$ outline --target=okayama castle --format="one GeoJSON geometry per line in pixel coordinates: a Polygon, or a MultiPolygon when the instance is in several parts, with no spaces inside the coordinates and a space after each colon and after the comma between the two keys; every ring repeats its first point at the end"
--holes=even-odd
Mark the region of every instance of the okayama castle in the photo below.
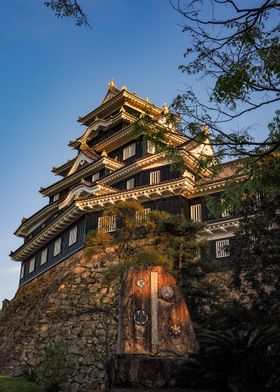
{"type": "Polygon", "coordinates": [[[210,242],[210,249],[212,256],[226,262],[230,261],[230,243],[238,220],[228,215],[226,211],[219,217],[211,217],[206,205],[206,195],[214,194],[221,198],[225,182],[232,172],[229,164],[225,164],[218,176],[213,177],[209,169],[198,175],[195,170],[196,158],[203,155],[213,155],[212,145],[204,145],[189,140],[175,130],[168,133],[169,142],[178,148],[187,168],[183,174],[170,169],[170,162],[163,153],[157,153],[154,146],[141,136],[135,137],[133,130],[133,122],[143,114],[147,114],[157,121],[169,109],[165,106],[159,107],[129,91],[124,87],[119,90],[111,80],[107,92],[100,106],[77,120],[86,127],[85,131],[77,140],[69,142],[69,146],[77,151],[76,157],[58,167],[51,169],[53,173],[61,177],[58,181],[40,190],[41,195],[48,197],[49,203],[30,217],[23,219],[15,234],[24,238],[24,244],[10,254],[13,260],[21,262],[20,285],[25,284],[83,248],[85,236],[92,229],[100,229],[112,233],[116,228],[114,217],[101,216],[105,207],[122,200],[139,200],[146,210],[163,210],[173,214],[183,214],[195,221],[206,221],[206,226],[200,234],[210,242]]]}

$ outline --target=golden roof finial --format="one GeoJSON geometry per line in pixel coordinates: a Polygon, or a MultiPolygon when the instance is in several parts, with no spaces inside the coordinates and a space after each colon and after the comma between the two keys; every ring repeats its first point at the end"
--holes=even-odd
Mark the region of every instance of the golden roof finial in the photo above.
{"type": "Polygon", "coordinates": [[[116,87],[114,80],[115,79],[111,79],[111,81],[109,83],[109,89],[113,88],[117,88],[116,87]]]}
{"type": "Polygon", "coordinates": [[[169,113],[169,109],[166,103],[164,103],[163,108],[163,114],[168,114],[169,113]]]}
{"type": "Polygon", "coordinates": [[[151,102],[149,98],[150,97],[147,97],[145,98],[146,102],[150,103],[151,102]]]}
{"type": "Polygon", "coordinates": [[[122,87],[122,91],[123,90],[127,91],[127,88],[124,84],[122,87]]]}
{"type": "Polygon", "coordinates": [[[106,151],[104,149],[101,154],[102,157],[107,157],[108,156],[106,151]]]}

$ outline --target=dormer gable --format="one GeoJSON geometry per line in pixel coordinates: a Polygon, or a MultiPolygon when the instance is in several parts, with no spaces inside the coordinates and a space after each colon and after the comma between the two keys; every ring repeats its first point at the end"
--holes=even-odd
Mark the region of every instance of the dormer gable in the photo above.
{"type": "Polygon", "coordinates": [[[68,176],[79,170],[89,164],[93,162],[93,159],[89,158],[85,153],[81,152],[80,152],[77,157],[75,162],[70,170],[67,175],[68,176]]]}
{"type": "Polygon", "coordinates": [[[114,80],[112,79],[108,85],[108,89],[106,94],[101,104],[103,104],[107,102],[116,96],[120,91],[116,86],[114,80]]]}

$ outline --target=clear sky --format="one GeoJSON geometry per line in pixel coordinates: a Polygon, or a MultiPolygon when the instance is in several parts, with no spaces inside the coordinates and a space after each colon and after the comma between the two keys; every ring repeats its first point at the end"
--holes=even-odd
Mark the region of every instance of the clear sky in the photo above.
{"type": "Polygon", "coordinates": [[[106,92],[109,80],[114,78],[118,87],[127,86],[130,91],[136,91],[138,95],[149,98],[157,105],[170,104],[173,98],[187,85],[201,83],[196,80],[188,79],[178,71],[178,66],[184,62],[183,55],[185,49],[189,44],[187,35],[181,32],[182,19],[171,7],[168,0],[85,0],[81,2],[92,22],[92,29],[76,27],[73,19],[57,19],[51,10],[44,6],[44,0],[8,0],[0,4],[0,48],[1,52],[0,71],[0,123],[1,141],[0,266],[0,301],[6,298],[12,298],[17,288],[19,277],[19,264],[10,260],[8,254],[22,244],[22,239],[15,237],[13,233],[19,225],[22,217],[28,217],[48,202],[38,192],[40,186],[46,186],[59,179],[50,172],[52,166],[58,166],[74,156],[74,152],[66,144],[81,134],[83,129],[76,121],[79,116],[98,106],[106,92]]]}

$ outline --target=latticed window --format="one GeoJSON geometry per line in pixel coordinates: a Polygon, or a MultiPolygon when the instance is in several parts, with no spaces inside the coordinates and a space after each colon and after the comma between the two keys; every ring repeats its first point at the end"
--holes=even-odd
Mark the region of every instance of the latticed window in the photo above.
{"type": "Polygon", "coordinates": [[[42,251],[41,256],[41,265],[45,264],[47,261],[47,257],[48,249],[46,248],[42,251]]]}
{"type": "Polygon", "coordinates": [[[155,145],[149,140],[147,140],[147,153],[154,154],[156,150],[155,145]]]}
{"type": "Polygon", "coordinates": [[[153,185],[151,184],[156,184],[160,183],[160,170],[156,170],[158,171],[154,171],[150,172],[150,184],[153,185]]]}
{"type": "Polygon", "coordinates": [[[261,193],[259,192],[257,192],[255,196],[255,200],[256,208],[260,208],[262,205],[262,200],[261,193]]]}
{"type": "Polygon", "coordinates": [[[136,153],[136,143],[133,143],[123,149],[123,160],[125,160],[135,155],[136,153]]]}
{"type": "Polygon", "coordinates": [[[127,190],[133,189],[135,186],[135,178],[130,178],[132,179],[127,180],[126,186],[127,190]]]}
{"type": "Polygon", "coordinates": [[[116,216],[102,216],[98,218],[98,230],[101,230],[105,232],[112,232],[116,230],[116,216]]]}
{"type": "Polygon", "coordinates": [[[151,210],[150,208],[145,208],[144,211],[136,211],[135,214],[135,219],[137,222],[141,222],[145,220],[146,219],[148,214],[151,210]]]}
{"type": "Polygon", "coordinates": [[[21,267],[20,278],[21,280],[24,276],[25,272],[25,263],[22,263],[21,267]]]}
{"type": "Polygon", "coordinates": [[[73,227],[70,231],[69,236],[69,246],[70,246],[77,242],[77,226],[73,227]]]}
{"type": "Polygon", "coordinates": [[[197,205],[192,205],[190,208],[190,212],[191,218],[194,222],[198,222],[202,221],[202,209],[201,204],[195,204],[197,205]]]}
{"type": "Polygon", "coordinates": [[[96,172],[98,173],[94,173],[92,176],[92,182],[93,182],[97,181],[100,177],[100,172],[96,172]]]}
{"type": "Polygon", "coordinates": [[[221,203],[222,209],[221,216],[224,217],[228,217],[230,214],[229,210],[225,205],[225,200],[223,199],[221,199],[221,203]]]}
{"type": "Polygon", "coordinates": [[[201,260],[201,248],[196,248],[198,249],[195,249],[193,253],[194,255],[194,261],[198,261],[201,260]]]}
{"type": "Polygon", "coordinates": [[[33,272],[35,269],[35,258],[34,256],[31,260],[30,258],[29,267],[29,273],[33,272]]]}
{"type": "Polygon", "coordinates": [[[60,238],[56,240],[54,244],[54,256],[58,255],[61,251],[61,238],[60,238]]]}
{"type": "Polygon", "coordinates": [[[216,258],[230,257],[229,243],[229,239],[224,239],[226,240],[222,240],[216,241],[216,258]]]}

